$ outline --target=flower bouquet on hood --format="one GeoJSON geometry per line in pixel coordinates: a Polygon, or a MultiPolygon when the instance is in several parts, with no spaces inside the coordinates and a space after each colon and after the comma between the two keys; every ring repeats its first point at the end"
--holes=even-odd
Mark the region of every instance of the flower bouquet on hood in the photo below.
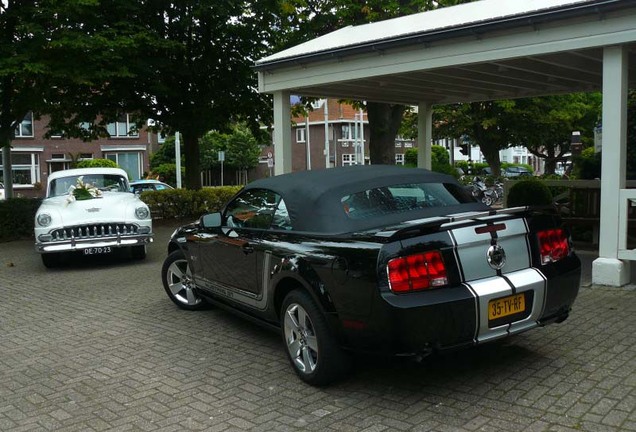
{"type": "Polygon", "coordinates": [[[67,198],[68,204],[76,200],[85,200],[102,197],[102,191],[98,189],[95,185],[88,183],[83,182],[83,176],[77,177],[76,186],[70,186],[69,191],[69,197],[67,198]]]}

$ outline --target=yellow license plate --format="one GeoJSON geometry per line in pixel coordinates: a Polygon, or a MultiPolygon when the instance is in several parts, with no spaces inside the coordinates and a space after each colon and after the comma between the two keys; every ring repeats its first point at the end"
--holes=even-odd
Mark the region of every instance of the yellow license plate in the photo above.
{"type": "Polygon", "coordinates": [[[491,320],[498,319],[503,317],[520,313],[525,311],[525,294],[517,294],[514,295],[492,300],[488,304],[488,319],[491,320]]]}

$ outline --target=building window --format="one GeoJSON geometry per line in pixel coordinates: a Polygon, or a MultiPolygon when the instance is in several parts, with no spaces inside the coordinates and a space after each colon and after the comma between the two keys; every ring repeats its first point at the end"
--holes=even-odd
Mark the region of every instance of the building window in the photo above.
{"type": "Polygon", "coordinates": [[[354,154],[342,154],[342,166],[347,166],[356,165],[356,155],[354,154]]]}
{"type": "Polygon", "coordinates": [[[296,142],[299,143],[304,143],[306,139],[305,136],[305,129],[304,127],[302,128],[296,128],[296,142]]]}
{"type": "Polygon", "coordinates": [[[123,114],[118,118],[116,122],[107,124],[107,131],[111,137],[138,137],[139,135],[136,129],[135,125],[130,122],[130,118],[128,114],[123,114]]]}
{"type": "Polygon", "coordinates": [[[129,179],[134,180],[142,178],[142,160],[143,162],[142,154],[138,152],[117,152],[115,153],[105,153],[105,158],[112,160],[118,164],[120,168],[124,169],[128,173],[129,179]]]}
{"type": "Polygon", "coordinates": [[[167,135],[164,131],[160,131],[157,135],[157,140],[159,144],[161,144],[165,143],[167,136],[167,135]]]}
{"type": "Polygon", "coordinates": [[[15,132],[15,138],[26,137],[34,137],[33,128],[33,115],[30,111],[24,118],[20,124],[16,127],[15,132]]]}
{"type": "Polygon", "coordinates": [[[351,125],[352,124],[343,124],[341,127],[341,133],[342,131],[341,139],[344,140],[353,140],[353,129],[351,125]]]}
{"type": "MultiPolygon", "coordinates": [[[[14,185],[31,185],[40,181],[39,172],[39,154],[37,153],[20,152],[20,153],[11,153],[12,173],[12,181],[14,185]]],[[[0,168],[0,180],[4,174],[3,169],[3,164],[0,168]]],[[[2,164],[2,158],[0,154],[0,164],[2,164]]]]}
{"type": "Polygon", "coordinates": [[[402,154],[398,154],[396,153],[395,155],[396,165],[404,165],[405,161],[404,156],[406,155],[402,154]]]}

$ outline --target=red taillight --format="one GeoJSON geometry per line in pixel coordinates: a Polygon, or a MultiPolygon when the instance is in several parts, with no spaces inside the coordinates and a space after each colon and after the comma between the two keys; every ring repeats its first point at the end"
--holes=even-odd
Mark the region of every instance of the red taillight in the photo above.
{"type": "Polygon", "coordinates": [[[395,258],[389,261],[388,266],[387,265],[390,288],[393,292],[400,293],[423,290],[430,288],[442,286],[448,283],[445,266],[440,251],[430,251],[424,253],[395,258]]]}
{"type": "Polygon", "coordinates": [[[563,229],[560,228],[556,229],[551,229],[538,232],[538,236],[539,242],[541,263],[544,264],[555,262],[569,255],[569,243],[567,238],[563,229]]]}

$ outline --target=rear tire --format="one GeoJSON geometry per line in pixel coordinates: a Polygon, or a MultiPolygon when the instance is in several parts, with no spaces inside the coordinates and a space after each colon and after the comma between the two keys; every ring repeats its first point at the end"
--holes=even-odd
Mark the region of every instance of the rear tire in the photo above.
{"type": "Polygon", "coordinates": [[[283,338],[288,358],[297,375],[305,382],[311,385],[320,386],[329,384],[342,378],[351,369],[351,357],[342,350],[328,327],[326,319],[307,292],[299,290],[293,290],[285,298],[282,305],[280,317],[283,338]]]}
{"type": "Polygon", "coordinates": [[[185,256],[181,250],[175,250],[166,259],[163,264],[161,274],[163,285],[168,297],[178,306],[183,309],[190,310],[197,310],[205,308],[207,305],[204,299],[198,294],[196,285],[195,285],[189,264],[185,256]]]}
{"type": "Polygon", "coordinates": [[[59,253],[45,253],[41,254],[42,261],[45,267],[48,268],[54,268],[59,266],[60,264],[61,257],[59,253]]]}

